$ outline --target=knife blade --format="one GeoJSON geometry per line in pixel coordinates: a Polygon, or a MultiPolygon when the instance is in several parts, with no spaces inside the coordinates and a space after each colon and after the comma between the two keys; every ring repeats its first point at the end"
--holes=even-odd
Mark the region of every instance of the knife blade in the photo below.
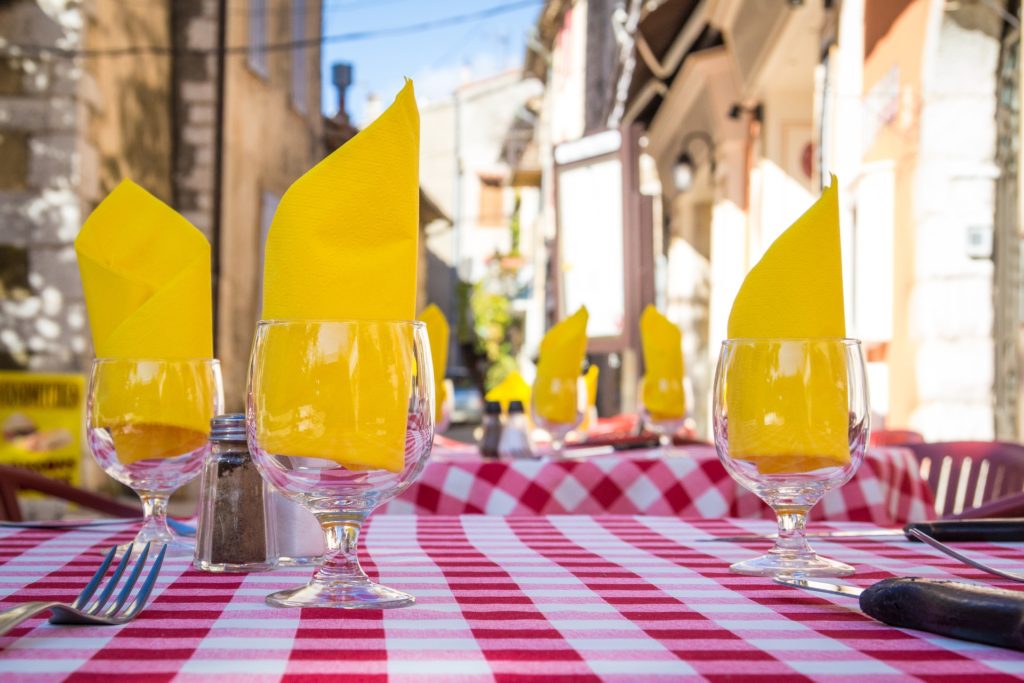
{"type": "MultiPolygon", "coordinates": [[[[941,520],[932,522],[922,522],[906,524],[902,529],[872,529],[806,533],[805,537],[809,539],[878,538],[897,538],[904,537],[912,541],[919,542],[909,533],[913,529],[917,529],[938,540],[956,542],[978,541],[997,542],[1024,542],[1024,518],[1003,518],[998,519],[941,520]]],[[[720,536],[697,539],[701,541],[740,542],[768,541],[777,539],[777,534],[745,534],[732,536],[720,536]]]]}
{"type": "MultiPolygon", "coordinates": [[[[109,526],[139,524],[144,518],[134,518],[103,519],[97,520],[59,520],[20,522],[0,521],[0,528],[34,529],[45,530],[93,530],[109,533],[109,529],[104,528],[109,526]]],[[[196,528],[188,524],[166,517],[167,524],[177,534],[183,536],[196,536],[196,528]]]]}
{"type": "Polygon", "coordinates": [[[925,631],[957,639],[983,643],[1016,650],[1024,650],[1024,593],[958,581],[905,577],[885,579],[865,589],[852,586],[794,577],[775,577],[775,583],[858,598],[860,609],[869,616],[888,625],[925,631]]]}

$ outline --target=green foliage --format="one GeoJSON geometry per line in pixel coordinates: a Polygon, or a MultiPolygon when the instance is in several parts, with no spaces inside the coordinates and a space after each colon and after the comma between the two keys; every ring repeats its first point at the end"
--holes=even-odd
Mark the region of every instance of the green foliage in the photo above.
{"type": "Polygon", "coordinates": [[[516,356],[522,346],[524,335],[524,320],[522,315],[513,310],[511,300],[518,290],[517,275],[523,261],[520,250],[520,197],[517,190],[513,212],[509,219],[510,249],[508,254],[497,252],[489,260],[487,274],[478,283],[459,282],[457,293],[459,310],[458,339],[462,345],[472,345],[478,369],[482,370],[484,391],[491,389],[518,367],[516,356]]]}
{"type": "Polygon", "coordinates": [[[509,255],[516,257],[520,256],[521,226],[520,215],[521,201],[521,197],[518,187],[515,191],[515,196],[513,212],[510,218],[510,230],[511,242],[509,255]]]}
{"type": "Polygon", "coordinates": [[[477,348],[487,365],[484,382],[486,391],[499,383],[511,372],[517,369],[515,355],[518,350],[510,331],[516,328],[521,328],[521,320],[512,311],[509,299],[503,292],[491,290],[486,279],[473,286],[469,301],[473,317],[477,348]]]}

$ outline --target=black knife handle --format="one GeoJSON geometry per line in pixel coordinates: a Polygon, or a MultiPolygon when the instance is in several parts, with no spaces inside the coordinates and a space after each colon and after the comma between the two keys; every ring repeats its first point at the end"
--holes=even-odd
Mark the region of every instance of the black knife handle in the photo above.
{"type": "Polygon", "coordinates": [[[911,540],[918,540],[909,534],[909,530],[915,528],[940,541],[962,542],[973,541],[1004,542],[1017,542],[1024,541],[1024,518],[1004,518],[998,519],[946,520],[928,522],[912,523],[905,526],[904,531],[911,540]]]}
{"type": "Polygon", "coordinates": [[[1024,650],[1024,593],[955,581],[918,578],[893,578],[883,580],[867,588],[860,596],[860,608],[868,615],[889,625],[926,631],[958,639],[979,642],[1016,650],[1024,650]]]}

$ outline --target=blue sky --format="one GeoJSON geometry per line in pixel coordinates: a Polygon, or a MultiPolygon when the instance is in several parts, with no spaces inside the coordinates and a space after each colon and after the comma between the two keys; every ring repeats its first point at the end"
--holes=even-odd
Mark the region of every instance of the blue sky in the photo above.
{"type": "MultiPolygon", "coordinates": [[[[404,76],[413,77],[420,101],[428,101],[445,96],[465,77],[476,80],[522,64],[526,34],[535,22],[543,2],[537,0],[528,5],[496,16],[405,35],[389,35],[335,43],[325,42],[322,49],[322,109],[327,116],[335,113],[337,101],[336,91],[331,82],[331,66],[338,61],[352,62],[355,82],[348,92],[348,108],[357,126],[366,125],[363,113],[368,94],[376,93],[386,106],[402,86],[404,76]]],[[[323,0],[325,36],[399,27],[474,13],[524,0],[323,0]]]]}

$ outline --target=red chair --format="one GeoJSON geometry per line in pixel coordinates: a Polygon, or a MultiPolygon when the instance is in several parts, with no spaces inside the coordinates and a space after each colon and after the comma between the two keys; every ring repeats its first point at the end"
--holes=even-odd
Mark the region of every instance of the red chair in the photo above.
{"type": "Polygon", "coordinates": [[[142,512],[139,508],[127,505],[75,487],[64,482],[48,478],[32,471],[15,467],[0,465],[0,521],[10,521],[15,522],[24,521],[17,495],[19,490],[34,491],[65,500],[111,516],[128,518],[141,516],[142,512]]]}
{"type": "Polygon", "coordinates": [[[936,500],[936,513],[941,517],[974,518],[989,516],[1017,516],[1024,508],[1024,445],[1005,442],[949,442],[945,443],[908,443],[901,446],[912,450],[920,464],[921,475],[929,484],[936,500]],[[1013,499],[1018,496],[1023,497],[1020,506],[1013,499]]]}
{"type": "Polygon", "coordinates": [[[925,441],[923,437],[920,433],[909,430],[872,430],[869,439],[869,446],[874,447],[895,446],[899,445],[924,443],[925,441]]]}

